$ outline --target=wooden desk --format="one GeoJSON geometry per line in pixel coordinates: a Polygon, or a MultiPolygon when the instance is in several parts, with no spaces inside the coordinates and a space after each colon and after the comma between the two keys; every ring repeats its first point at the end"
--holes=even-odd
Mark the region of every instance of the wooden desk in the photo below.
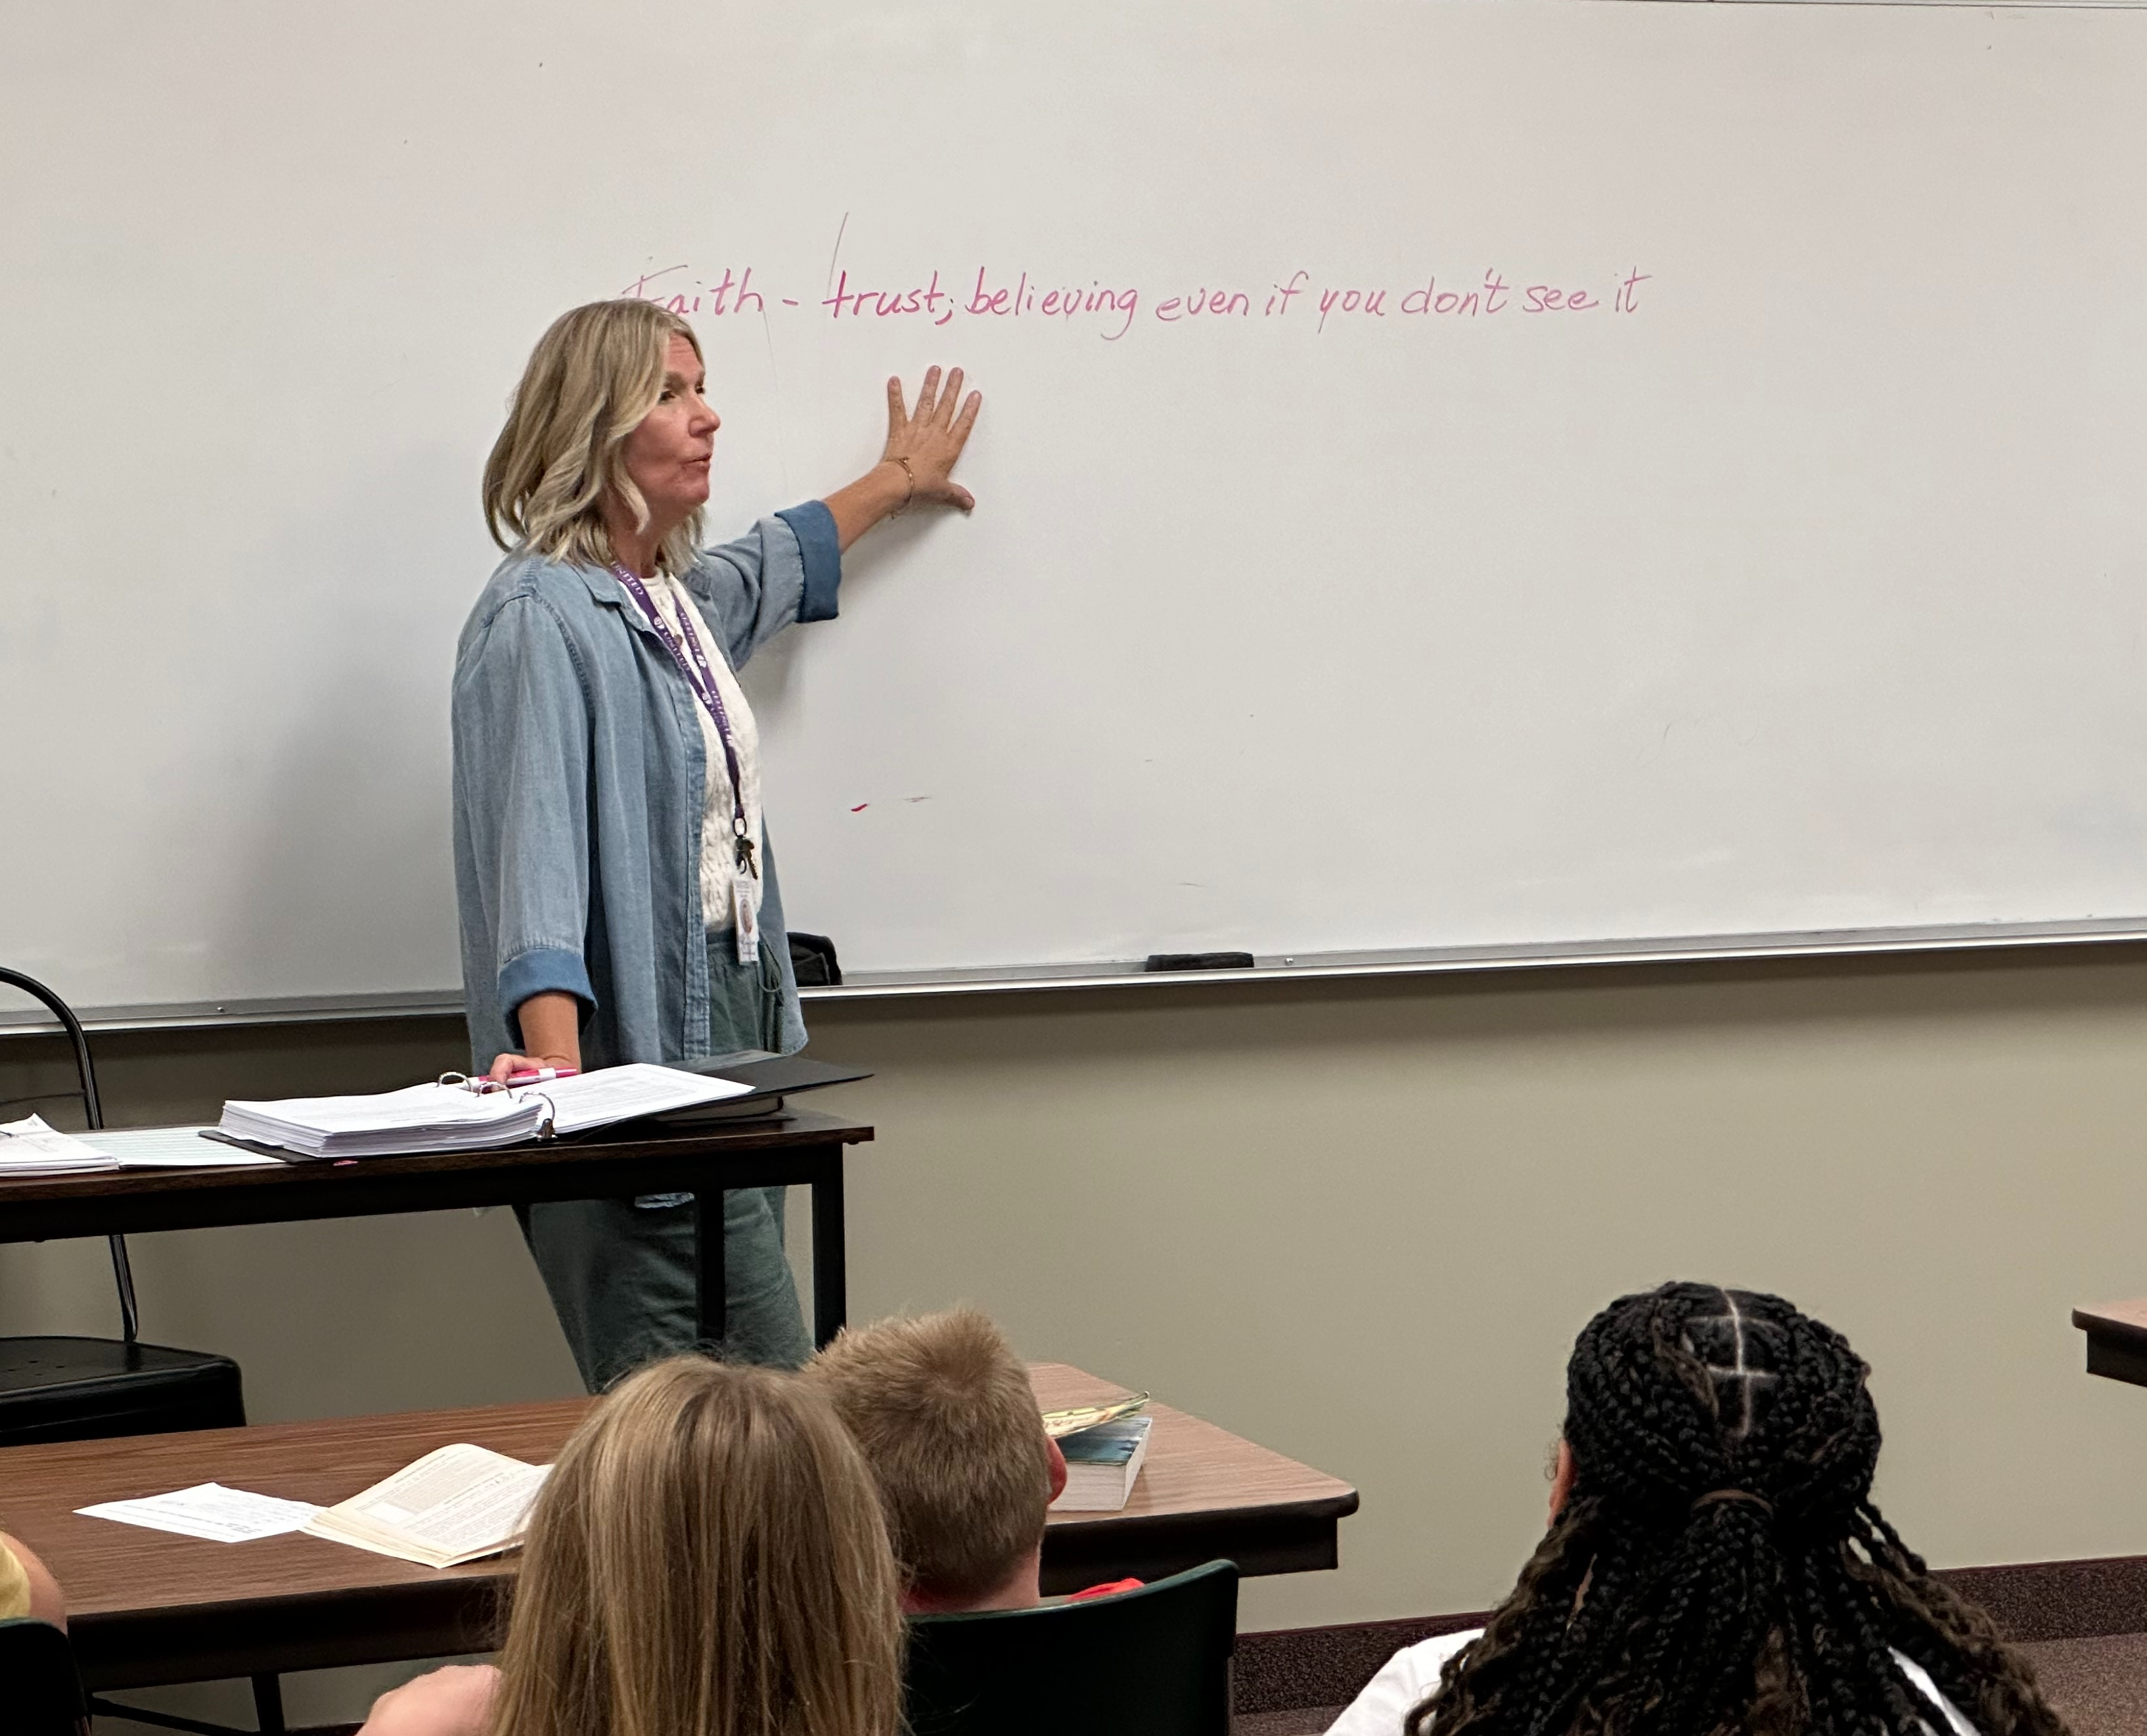
{"type": "MultiPolygon", "coordinates": [[[[0,1527],[18,1533],[53,1568],[68,1595],[73,1643],[86,1681],[95,1690],[433,1657],[492,1648],[515,1556],[437,1570],[298,1534],[230,1546],[76,1515],[79,1506],[174,1490],[204,1481],[327,1505],[345,1498],[433,1448],[466,1439],[537,1463],[552,1458],[592,1401],[573,1400],[0,1449],[0,1527]]],[[[1334,1566],[1338,1522],[1359,1505],[1353,1488],[1159,1403],[1149,1455],[1130,1503],[1119,1513],[1052,1516],[1044,1548],[1046,1590],[1065,1590],[1128,1573],[1149,1578],[1223,1555],[1251,1574],[1334,1566]]],[[[1120,1393],[1124,1389],[1058,1363],[1033,1368],[1040,1403],[1055,1408],[1120,1393]]]]}
{"type": "MultiPolygon", "coordinates": [[[[1359,1498],[1354,1487],[1159,1402],[1148,1454],[1128,1505],[1116,1513],[1053,1513],[1049,1517],[1043,1558],[1043,1589],[1055,1595],[1119,1576],[1158,1578],[1214,1558],[1230,1558],[1249,1576],[1332,1568],[1339,1563],[1338,1522],[1357,1510],[1359,1498]]],[[[1030,1373],[1043,1408],[1061,1408],[1122,1396],[1127,1388],[1064,1364],[1036,1363],[1030,1373]]]]}
{"type": "Polygon", "coordinates": [[[532,1143],[490,1151],[224,1168],[108,1171],[43,1178],[0,1178],[0,1243],[675,1192],[697,1193],[709,1233],[698,1237],[702,1332],[712,1343],[723,1338],[724,1288],[720,1190],[776,1184],[811,1187],[815,1336],[824,1343],[843,1323],[846,1282],[843,1190],[843,1148],[873,1139],[873,1128],[830,1115],[800,1111],[783,1118],[713,1131],[655,1132],[647,1122],[555,1142],[532,1143]]]}
{"type": "Polygon", "coordinates": [[[2075,1308],[2072,1323],[2086,1334],[2086,1367],[2089,1373],[2135,1384],[2147,1385],[2147,1298],[2075,1308]]]}

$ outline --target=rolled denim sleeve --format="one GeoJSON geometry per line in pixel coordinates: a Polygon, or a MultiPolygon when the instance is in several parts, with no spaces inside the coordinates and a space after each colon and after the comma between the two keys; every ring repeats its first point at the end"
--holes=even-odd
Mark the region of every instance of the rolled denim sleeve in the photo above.
{"type": "Polygon", "coordinates": [[[465,987],[474,1012],[486,1000],[513,1045],[522,1044],[516,1009],[533,994],[555,990],[574,994],[588,1013],[596,1001],[585,958],[590,894],[590,709],[588,692],[564,626],[541,598],[510,597],[465,648],[458,663],[453,707],[457,868],[463,930],[465,987]]]}
{"type": "Polygon", "coordinates": [[[733,669],[743,666],[759,648],[793,622],[829,619],[837,616],[842,557],[832,514],[824,503],[814,500],[762,519],[750,533],[733,542],[704,550],[683,578],[719,637],[733,669]]]}
{"type": "Polygon", "coordinates": [[[776,516],[790,528],[798,543],[803,571],[803,593],[797,618],[802,623],[835,618],[838,613],[838,592],[841,577],[841,548],[833,515],[825,503],[818,500],[779,512],[776,516]]]}

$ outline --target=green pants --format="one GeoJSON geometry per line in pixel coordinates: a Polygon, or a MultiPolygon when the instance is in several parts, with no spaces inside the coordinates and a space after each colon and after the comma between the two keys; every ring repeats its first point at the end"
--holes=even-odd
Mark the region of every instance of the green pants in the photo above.
{"type": "Polygon", "coordinates": [[[797,1368],[812,1348],[783,1245],[784,1188],[771,1187],[729,1191],[723,1195],[726,1333],[719,1345],[702,1343],[697,1330],[695,1208],[692,1196],[650,1196],[662,1205],[622,1199],[547,1203],[516,1209],[585,1384],[594,1393],[647,1361],[697,1348],[733,1360],[797,1368]]]}
{"type": "MultiPolygon", "coordinates": [[[[699,1343],[696,1303],[696,1209],[691,1194],[551,1203],[516,1208],[518,1217],[587,1388],[598,1393],[647,1361],[697,1348],[732,1360],[796,1368],[812,1350],[783,1241],[785,1188],[770,1187],[728,1191],[723,1197],[727,1327],[720,1344],[699,1343]]],[[[709,936],[711,1005],[709,1053],[780,1050],[783,1042],[781,977],[766,946],[758,965],[740,965],[729,933],[709,936]]],[[[765,938],[776,946],[788,943],[778,926],[765,938]]]]}

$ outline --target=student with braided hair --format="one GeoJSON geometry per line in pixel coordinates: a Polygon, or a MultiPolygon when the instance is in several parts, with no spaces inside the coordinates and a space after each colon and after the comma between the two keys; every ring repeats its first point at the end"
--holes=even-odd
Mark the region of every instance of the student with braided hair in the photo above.
{"type": "Polygon", "coordinates": [[[1587,1323],[1573,1349],[1548,1533],[1486,1628],[1426,1641],[1397,1654],[1332,1728],[1329,1736],[2064,1736],[2064,1724],[2040,1698],[2029,1666],[2002,1643],[1990,1619],[1935,1579],[1870,1502],[1880,1434],[1864,1365],[1842,1336],[1774,1296],[1674,1283],[1617,1300],[1587,1323]]]}

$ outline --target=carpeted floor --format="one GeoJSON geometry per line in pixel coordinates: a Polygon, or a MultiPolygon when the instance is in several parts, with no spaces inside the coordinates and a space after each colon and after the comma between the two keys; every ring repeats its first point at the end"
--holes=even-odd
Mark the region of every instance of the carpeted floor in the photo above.
{"type": "Polygon", "coordinates": [[[2029,1643],[2021,1648],[2032,1659],[2045,1696],[2065,1719],[2075,1736],[2133,1736],[2147,1728],[2147,1633],[2131,1633],[2100,1638],[2029,1643]]]}
{"type": "Polygon", "coordinates": [[[1319,1736],[1341,1710],[1340,1707],[1273,1711],[1239,1715],[1232,1720],[1233,1736],[1319,1736]]]}
{"type": "MultiPolygon", "coordinates": [[[[2147,1728],[2147,1633],[2096,1638],[2049,1641],[2024,1644],[2048,1699],[2065,1719],[2074,1736],[2137,1736],[2147,1728]]],[[[1342,1708],[1328,1707],[1270,1711],[1242,1715],[1234,1720],[1234,1736],[1319,1736],[1342,1708]]]]}

